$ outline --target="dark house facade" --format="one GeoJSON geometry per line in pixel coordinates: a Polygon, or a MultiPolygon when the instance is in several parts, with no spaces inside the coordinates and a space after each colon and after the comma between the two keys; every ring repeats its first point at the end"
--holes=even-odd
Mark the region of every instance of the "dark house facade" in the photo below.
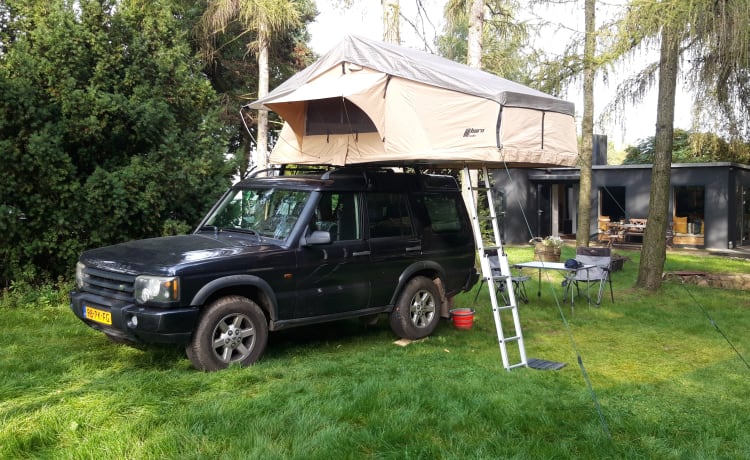
{"type": "MultiPolygon", "coordinates": [[[[673,245],[678,246],[721,249],[750,245],[750,165],[731,163],[701,163],[697,164],[673,164],[671,171],[669,218],[674,234],[673,245]]],[[[533,236],[562,235],[573,235],[578,232],[577,217],[579,197],[579,170],[575,168],[550,168],[546,169],[514,169],[494,171],[494,195],[504,241],[511,244],[524,244],[533,236]]],[[[631,219],[647,218],[650,191],[651,165],[595,165],[592,171],[592,187],[590,199],[592,204],[589,235],[597,235],[605,222],[627,222],[631,219]]]]}

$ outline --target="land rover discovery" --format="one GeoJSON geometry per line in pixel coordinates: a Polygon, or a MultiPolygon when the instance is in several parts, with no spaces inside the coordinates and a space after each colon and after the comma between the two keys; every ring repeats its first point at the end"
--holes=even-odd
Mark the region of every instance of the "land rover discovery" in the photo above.
{"type": "Polygon", "coordinates": [[[232,364],[249,365],[262,357],[270,331],[336,320],[387,314],[394,334],[414,340],[432,334],[441,317],[447,317],[453,295],[471,288],[479,278],[474,267],[474,243],[469,220],[455,179],[445,176],[354,168],[343,168],[309,174],[250,177],[229,188],[192,234],[133,241],[83,252],[76,267],[76,288],[71,294],[71,309],[85,324],[106,334],[112,341],[131,344],[156,343],[184,344],[188,357],[195,368],[212,372],[232,364]]]}

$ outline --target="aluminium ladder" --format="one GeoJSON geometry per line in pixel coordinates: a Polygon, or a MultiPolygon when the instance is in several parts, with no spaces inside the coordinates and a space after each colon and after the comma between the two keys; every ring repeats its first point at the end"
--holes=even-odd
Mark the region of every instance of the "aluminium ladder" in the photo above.
{"type": "Polygon", "coordinates": [[[507,256],[503,248],[492,193],[492,187],[486,164],[478,172],[477,185],[472,184],[471,174],[468,166],[464,166],[462,181],[465,194],[465,200],[468,205],[483,278],[489,290],[490,299],[504,368],[509,371],[514,368],[527,366],[527,362],[516,297],[512,283],[512,277],[507,256]],[[507,291],[508,305],[499,305],[495,282],[499,279],[505,282],[505,287],[507,291]],[[491,222],[493,241],[486,245],[482,234],[481,220],[491,222]],[[489,211],[489,216],[479,216],[479,198],[485,195],[489,211]],[[497,253],[500,269],[500,277],[493,273],[489,258],[497,253]],[[516,359],[511,363],[508,350],[516,359]]]}

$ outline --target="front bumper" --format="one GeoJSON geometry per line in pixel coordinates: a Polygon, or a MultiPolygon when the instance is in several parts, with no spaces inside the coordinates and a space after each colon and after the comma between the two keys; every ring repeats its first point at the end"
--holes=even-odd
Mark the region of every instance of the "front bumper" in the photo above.
{"type": "Polygon", "coordinates": [[[197,322],[200,311],[197,307],[179,308],[155,308],[112,299],[84,292],[72,291],[70,295],[70,308],[76,316],[89,326],[106,334],[116,340],[130,342],[135,344],[146,343],[158,343],[185,344],[189,342],[197,322]],[[91,320],[85,317],[84,311],[86,306],[110,313],[112,324],[105,324],[91,320]]]}

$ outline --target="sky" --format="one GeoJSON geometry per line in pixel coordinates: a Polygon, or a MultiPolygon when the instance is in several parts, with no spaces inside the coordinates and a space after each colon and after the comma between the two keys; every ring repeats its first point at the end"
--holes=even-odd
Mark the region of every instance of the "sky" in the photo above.
{"type": "MultiPolygon", "coordinates": [[[[322,54],[334,47],[347,35],[354,34],[373,39],[382,39],[382,9],[380,0],[354,0],[351,8],[342,8],[336,0],[316,0],[320,14],[315,22],[310,25],[311,46],[316,53],[322,54]]],[[[646,96],[643,102],[626,109],[623,123],[604,125],[596,124],[595,134],[606,134],[617,150],[636,143],[641,139],[654,135],[656,118],[656,88],[646,96]]],[[[548,52],[556,53],[561,52],[572,31],[583,31],[583,2],[579,1],[576,5],[560,5],[544,11],[536,11],[535,16],[563,25],[560,27],[551,27],[536,39],[537,46],[548,52]]],[[[642,69],[643,63],[658,58],[658,49],[640,54],[610,74],[607,84],[600,76],[595,88],[595,123],[612,97],[617,83],[629,74],[627,69],[642,69]]],[[[426,37],[433,37],[441,31],[444,0],[422,0],[426,13],[420,22],[415,0],[400,0],[402,15],[419,26],[426,37]]],[[[683,91],[678,91],[675,113],[675,128],[690,129],[691,125],[690,97],[683,91]]],[[[425,50],[423,42],[408,24],[401,20],[401,45],[425,50]]],[[[581,89],[579,83],[570,88],[563,98],[574,103],[576,107],[577,122],[580,130],[580,120],[583,104],[581,89]]],[[[606,3],[600,3],[597,9],[597,24],[615,13],[617,0],[611,0],[606,3]]],[[[527,15],[531,21],[537,19],[527,15]]],[[[529,15],[528,11],[520,14],[529,15]]]]}

